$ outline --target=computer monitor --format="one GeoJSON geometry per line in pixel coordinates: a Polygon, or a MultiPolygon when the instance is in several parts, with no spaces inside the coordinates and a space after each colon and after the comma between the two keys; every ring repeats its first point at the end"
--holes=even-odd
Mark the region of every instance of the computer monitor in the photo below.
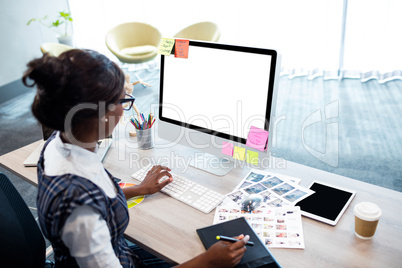
{"type": "MultiPolygon", "coordinates": [[[[239,147],[249,149],[246,145],[248,134],[251,126],[266,130],[272,128],[272,118],[275,110],[276,94],[280,68],[280,60],[276,50],[229,45],[189,40],[188,58],[177,58],[172,55],[168,56],[161,55],[158,135],[163,139],[194,148],[204,153],[195,153],[191,161],[192,165],[218,175],[225,175],[233,166],[235,160],[222,152],[223,143],[227,142],[239,147]]],[[[267,150],[263,151],[257,151],[260,160],[267,159],[271,142],[268,138],[267,150]]]]}

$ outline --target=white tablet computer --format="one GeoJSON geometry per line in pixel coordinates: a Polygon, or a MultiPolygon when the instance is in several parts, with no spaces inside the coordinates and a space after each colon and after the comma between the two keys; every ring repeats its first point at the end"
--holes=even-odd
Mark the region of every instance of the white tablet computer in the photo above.
{"type": "Polygon", "coordinates": [[[301,214],[305,216],[331,225],[335,226],[348,207],[354,197],[356,193],[355,191],[318,181],[313,181],[309,188],[315,192],[315,193],[297,203],[296,206],[300,206],[301,210],[301,214]]]}

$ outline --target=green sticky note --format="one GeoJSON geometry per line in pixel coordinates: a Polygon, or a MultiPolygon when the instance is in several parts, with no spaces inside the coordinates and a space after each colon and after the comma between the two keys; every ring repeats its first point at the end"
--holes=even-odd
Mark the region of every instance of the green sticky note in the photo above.
{"type": "Polygon", "coordinates": [[[243,161],[245,160],[245,155],[246,149],[241,147],[235,146],[234,147],[233,158],[243,161]]]}
{"type": "Polygon", "coordinates": [[[175,40],[171,38],[162,38],[162,39],[159,45],[158,52],[156,53],[168,56],[170,55],[172,50],[175,43],[175,40]]]}
{"type": "Polygon", "coordinates": [[[258,157],[259,153],[254,151],[247,150],[246,160],[247,162],[252,164],[254,165],[258,165],[258,157]]]}

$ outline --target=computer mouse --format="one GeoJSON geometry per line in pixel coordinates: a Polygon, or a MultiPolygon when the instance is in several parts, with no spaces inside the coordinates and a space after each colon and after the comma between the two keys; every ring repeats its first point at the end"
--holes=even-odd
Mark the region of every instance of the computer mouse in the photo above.
{"type": "Polygon", "coordinates": [[[246,197],[242,203],[242,210],[248,212],[250,212],[257,208],[260,204],[262,200],[263,199],[261,195],[255,194],[250,194],[250,195],[246,197]]]}

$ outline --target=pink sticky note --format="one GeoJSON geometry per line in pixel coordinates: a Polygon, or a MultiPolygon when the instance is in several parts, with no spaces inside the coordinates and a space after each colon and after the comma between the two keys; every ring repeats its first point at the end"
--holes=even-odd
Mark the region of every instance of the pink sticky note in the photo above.
{"type": "Polygon", "coordinates": [[[222,151],[222,153],[226,155],[233,156],[233,144],[227,142],[223,142],[222,151]]]}
{"type": "Polygon", "coordinates": [[[189,40],[176,39],[175,42],[175,57],[184,58],[188,58],[189,44],[189,40]]]}
{"type": "Polygon", "coordinates": [[[260,151],[264,151],[265,149],[265,145],[267,144],[269,132],[265,130],[252,126],[251,125],[247,140],[246,145],[256,149],[260,151]]]}

